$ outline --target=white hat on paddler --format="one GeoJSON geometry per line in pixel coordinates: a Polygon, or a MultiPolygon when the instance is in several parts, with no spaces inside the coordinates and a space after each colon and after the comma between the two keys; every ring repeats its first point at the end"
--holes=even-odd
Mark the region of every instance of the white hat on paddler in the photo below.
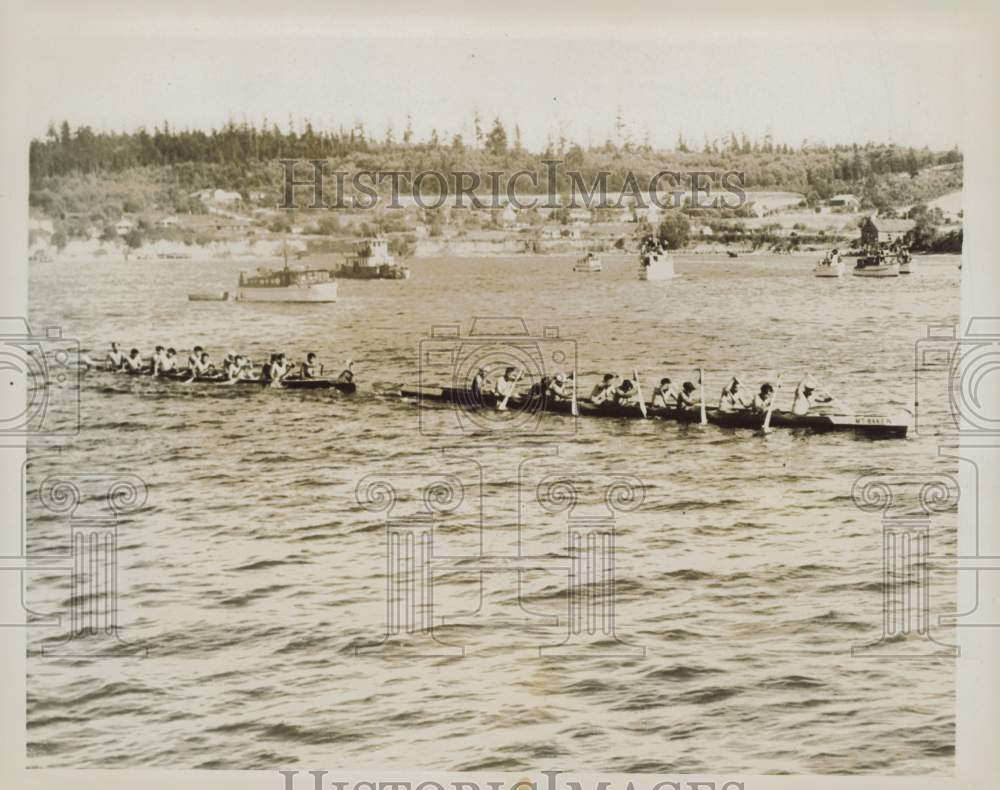
{"type": "Polygon", "coordinates": [[[554,378],[556,382],[561,384],[566,381],[566,377],[564,373],[560,371],[556,373],[554,378]]]}

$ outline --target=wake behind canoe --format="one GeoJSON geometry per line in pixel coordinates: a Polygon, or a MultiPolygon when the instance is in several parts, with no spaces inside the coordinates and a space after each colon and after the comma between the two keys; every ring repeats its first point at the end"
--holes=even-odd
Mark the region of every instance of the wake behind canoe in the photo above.
{"type": "MultiPolygon", "coordinates": [[[[803,429],[813,432],[851,432],[874,438],[906,438],[908,423],[882,415],[842,415],[821,413],[801,415],[775,409],[771,416],[771,426],[776,428],[803,429]]],[[[426,402],[437,402],[468,410],[495,408],[498,400],[496,394],[484,392],[477,396],[468,389],[444,387],[401,387],[400,397],[426,402]]],[[[763,415],[747,411],[725,411],[715,408],[707,408],[706,413],[708,423],[725,428],[742,428],[756,430],[761,428],[763,415]]],[[[636,405],[625,406],[613,403],[597,405],[581,399],[578,403],[580,416],[625,419],[644,419],[636,405]]],[[[551,413],[570,415],[572,407],[571,401],[528,397],[510,397],[508,405],[509,410],[543,411],[551,413]]],[[[646,402],[648,417],[681,423],[698,423],[700,419],[699,409],[679,410],[654,407],[651,402],[646,402]]]]}

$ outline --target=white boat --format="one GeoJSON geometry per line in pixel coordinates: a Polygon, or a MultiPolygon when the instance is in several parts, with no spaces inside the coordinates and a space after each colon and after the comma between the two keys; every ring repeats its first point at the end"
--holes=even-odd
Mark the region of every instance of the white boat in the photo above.
{"type": "Polygon", "coordinates": [[[601,272],[603,268],[601,259],[595,253],[591,252],[584,257],[578,260],[574,266],[574,272],[579,272],[592,273],[601,272]]]}
{"type": "Polygon", "coordinates": [[[645,281],[661,281],[673,279],[678,276],[674,270],[674,262],[672,256],[664,249],[646,252],[640,256],[639,279],[645,281]]]}
{"type": "Polygon", "coordinates": [[[900,264],[896,261],[888,262],[881,264],[869,264],[862,266],[861,262],[866,259],[859,259],[858,265],[852,270],[852,275],[860,277],[897,277],[900,273],[900,264]]]}
{"type": "Polygon", "coordinates": [[[910,274],[916,270],[915,262],[912,257],[908,253],[899,257],[899,274],[910,274]]]}
{"type": "Polygon", "coordinates": [[[845,265],[837,253],[831,252],[826,255],[822,260],[817,263],[813,270],[814,276],[818,277],[833,278],[839,278],[845,273],[845,265]]]}
{"type": "Polygon", "coordinates": [[[235,301],[244,302],[324,303],[337,302],[337,283],[331,271],[323,269],[293,269],[286,266],[282,269],[259,268],[253,271],[244,271],[240,273],[239,286],[235,301]]]}

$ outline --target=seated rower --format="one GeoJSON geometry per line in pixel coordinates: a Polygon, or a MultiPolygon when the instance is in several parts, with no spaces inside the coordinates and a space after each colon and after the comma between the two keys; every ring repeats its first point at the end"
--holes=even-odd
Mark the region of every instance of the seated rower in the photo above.
{"type": "Polygon", "coordinates": [[[173,347],[169,347],[166,351],[159,363],[159,368],[155,371],[158,376],[172,376],[176,371],[176,351],[173,347]]]}
{"type": "Polygon", "coordinates": [[[276,361],[277,357],[277,354],[271,353],[267,362],[262,365],[261,372],[261,379],[266,385],[272,382],[272,367],[276,361]]]}
{"type": "Polygon", "coordinates": [[[719,404],[719,410],[728,412],[746,410],[748,406],[740,390],[742,382],[738,377],[734,376],[732,380],[722,391],[719,404]]]}
{"type": "Polygon", "coordinates": [[[506,408],[505,402],[515,395],[515,389],[518,378],[516,374],[516,368],[512,367],[507,367],[502,375],[497,381],[495,385],[495,391],[498,398],[497,407],[500,411],[506,408]]]}
{"type": "Polygon", "coordinates": [[[349,359],[347,361],[345,369],[340,373],[337,380],[348,384],[353,383],[354,379],[353,366],[353,360],[349,359]]]}
{"type": "Polygon", "coordinates": [[[684,382],[680,391],[675,395],[675,406],[678,411],[685,411],[699,408],[699,404],[694,403],[692,396],[696,389],[695,385],[689,381],[684,382]]]}
{"type": "Polygon", "coordinates": [[[544,375],[529,388],[528,397],[529,400],[534,400],[543,397],[548,391],[551,381],[550,377],[544,375]]]}
{"type": "Polygon", "coordinates": [[[192,350],[187,360],[187,367],[191,372],[195,372],[198,366],[203,350],[202,346],[195,346],[192,350]]]}
{"type": "Polygon", "coordinates": [[[631,380],[625,379],[618,388],[614,390],[613,397],[615,404],[625,406],[637,404],[637,389],[631,380]]]}
{"type": "Polygon", "coordinates": [[[809,378],[805,378],[797,387],[793,398],[792,409],[792,413],[799,416],[807,414],[817,404],[828,404],[833,402],[833,398],[828,395],[816,394],[816,384],[809,378]]]}
{"type": "Polygon", "coordinates": [[[654,389],[651,401],[652,407],[669,408],[676,406],[677,394],[673,389],[672,384],[670,379],[665,377],[661,379],[658,386],[654,389]]]}
{"type": "Polygon", "coordinates": [[[123,369],[125,372],[132,373],[140,373],[143,367],[143,363],[138,349],[135,348],[131,349],[127,358],[125,358],[123,369]]]}
{"type": "Polygon", "coordinates": [[[547,392],[548,396],[554,400],[571,400],[573,396],[572,387],[567,376],[561,372],[557,372],[548,387],[547,392]]]}
{"type": "Polygon", "coordinates": [[[227,360],[223,366],[223,371],[228,381],[235,381],[241,378],[242,366],[243,359],[241,355],[237,354],[229,358],[227,354],[227,360]]]}
{"type": "Polygon", "coordinates": [[[317,355],[313,352],[309,352],[300,368],[300,376],[304,379],[312,379],[322,377],[323,366],[317,363],[317,355]]]}
{"type": "Polygon", "coordinates": [[[289,376],[292,367],[286,362],[284,353],[275,354],[273,360],[270,364],[270,382],[271,386],[279,386],[284,379],[289,376]]]}
{"type": "Polygon", "coordinates": [[[254,370],[253,361],[248,357],[244,357],[239,354],[237,358],[238,366],[238,373],[237,378],[243,380],[252,380],[256,378],[256,374],[254,370]]]}
{"type": "Polygon", "coordinates": [[[214,370],[214,366],[211,362],[209,353],[203,351],[200,356],[196,361],[193,371],[196,376],[203,376],[210,375],[214,370]]]}
{"type": "Polygon", "coordinates": [[[616,391],[615,384],[616,374],[609,373],[604,375],[601,382],[592,389],[590,400],[593,404],[598,405],[614,400],[616,391]]]}
{"type": "Polygon", "coordinates": [[[749,409],[755,413],[762,414],[766,413],[770,407],[774,396],[774,387],[769,383],[765,382],[761,387],[759,392],[754,398],[749,409]]]}
{"type": "Polygon", "coordinates": [[[481,405],[483,399],[483,395],[487,388],[488,384],[485,369],[479,368],[473,376],[469,389],[474,402],[481,405]]]}
{"type": "Polygon", "coordinates": [[[118,342],[112,342],[110,350],[107,355],[106,359],[109,368],[114,371],[122,370],[125,365],[126,355],[120,350],[118,342]]]}
{"type": "Polygon", "coordinates": [[[158,376],[160,372],[160,367],[165,357],[165,347],[161,345],[156,345],[154,351],[154,353],[150,360],[150,367],[149,371],[151,375],[158,376]]]}

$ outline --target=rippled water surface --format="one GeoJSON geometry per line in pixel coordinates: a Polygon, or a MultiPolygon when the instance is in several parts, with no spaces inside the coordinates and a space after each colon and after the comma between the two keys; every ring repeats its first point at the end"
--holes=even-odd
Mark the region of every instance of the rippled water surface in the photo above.
{"type": "MultiPolygon", "coordinates": [[[[30,286],[33,327],[55,324],[96,354],[112,339],[147,350],[155,343],[249,353],[317,351],[330,369],[353,357],[360,386],[356,396],[170,385],[91,374],[82,380],[82,432],[57,454],[36,443],[28,470],[28,548],[38,553],[69,551],[68,519],[41,507],[35,489],[50,474],[134,473],[148,485],[148,504],[119,523],[119,623],[123,640],[149,648],[148,658],[29,658],[29,764],[36,766],[289,767],[384,766],[434,769],[948,773],[954,758],[953,664],[850,656],[852,646],[877,640],[882,631],[882,539],[880,514],[860,512],[851,500],[852,483],[862,473],[955,473],[931,435],[886,442],[779,430],[771,435],[640,421],[562,419],[561,436],[493,435],[473,425],[465,436],[447,432],[449,411],[423,411],[390,395],[391,385],[418,380],[418,349],[434,325],[459,324],[466,333],[474,316],[522,317],[543,346],[575,343],[582,378],[639,368],[647,388],[662,374],[691,379],[702,366],[713,396],[734,371],[753,383],[780,372],[788,382],[807,371],[856,408],[912,407],[914,346],[926,326],[958,320],[958,258],[929,259],[910,278],[819,280],[805,257],[719,259],[695,255],[678,261],[679,280],[640,284],[633,260],[609,260],[602,274],[572,274],[570,259],[415,260],[410,282],[341,282],[338,304],[303,306],[187,302],[188,291],[233,289],[238,262],[33,265],[30,286]],[[434,612],[442,655],[424,658],[393,649],[356,655],[355,647],[380,641],[386,625],[386,514],[359,506],[354,489],[370,474],[394,481],[400,497],[392,514],[405,521],[422,508],[411,496],[429,479],[461,480],[463,499],[434,526],[434,612]],[[605,513],[600,496],[605,481],[627,474],[641,479],[645,497],[637,510],[616,512],[616,643],[537,654],[567,640],[568,514],[534,507],[538,481],[553,471],[582,480],[575,515],[605,513]]],[[[68,573],[44,570],[30,575],[27,599],[33,612],[66,614],[72,601],[68,573]]],[[[932,521],[933,551],[954,549],[954,512],[932,521]]],[[[953,602],[949,580],[936,580],[931,592],[934,619],[953,602]]],[[[58,627],[31,630],[35,650],[63,639],[58,627]]],[[[942,409],[941,390],[925,406],[942,409]]]]}

